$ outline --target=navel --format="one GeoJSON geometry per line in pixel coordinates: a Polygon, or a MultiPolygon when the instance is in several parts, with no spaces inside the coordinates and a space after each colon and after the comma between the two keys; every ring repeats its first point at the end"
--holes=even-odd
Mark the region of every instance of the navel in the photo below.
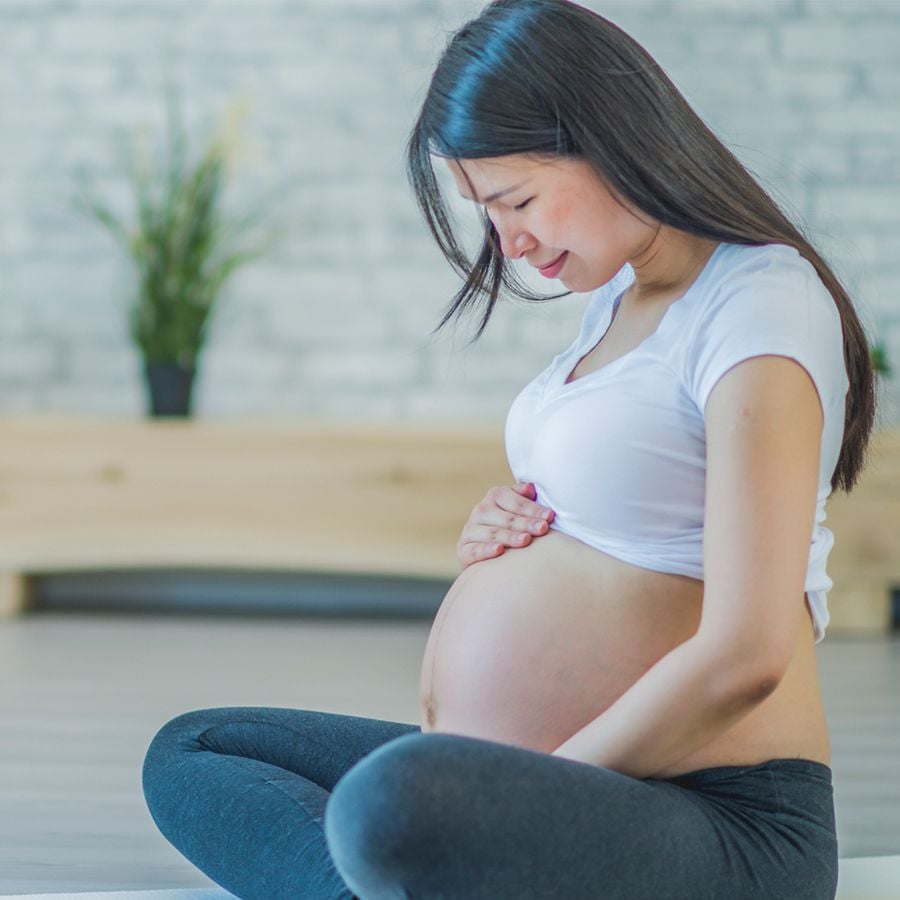
{"type": "Polygon", "coordinates": [[[436,722],[436,704],[433,695],[429,695],[425,704],[425,709],[426,721],[429,729],[433,729],[436,722]]]}

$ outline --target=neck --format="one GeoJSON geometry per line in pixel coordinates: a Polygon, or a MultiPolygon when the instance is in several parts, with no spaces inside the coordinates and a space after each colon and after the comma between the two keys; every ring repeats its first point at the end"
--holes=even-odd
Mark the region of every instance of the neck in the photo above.
{"type": "Polygon", "coordinates": [[[635,273],[635,280],[630,289],[630,294],[633,300],[648,300],[681,293],[695,280],[718,245],[716,241],[700,238],[670,229],[661,228],[654,235],[650,242],[629,261],[635,273]]]}

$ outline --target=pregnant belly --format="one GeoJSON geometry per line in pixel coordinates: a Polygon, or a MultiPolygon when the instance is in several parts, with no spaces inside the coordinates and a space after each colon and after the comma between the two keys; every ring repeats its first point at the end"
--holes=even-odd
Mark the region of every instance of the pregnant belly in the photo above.
{"type": "Polygon", "coordinates": [[[442,731],[489,739],[549,752],[602,712],[661,657],[695,633],[700,621],[703,582],[685,576],[654,572],[632,566],[553,529],[524,548],[508,549],[500,556],[471,565],[455,580],[438,610],[426,644],[420,682],[422,731],[442,731]]]}

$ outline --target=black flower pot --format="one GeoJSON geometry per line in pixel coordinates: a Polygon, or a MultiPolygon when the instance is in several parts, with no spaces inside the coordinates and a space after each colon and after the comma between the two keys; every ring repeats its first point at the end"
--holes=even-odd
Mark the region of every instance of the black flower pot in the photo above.
{"type": "Polygon", "coordinates": [[[149,395],[151,416],[189,416],[191,412],[192,389],[196,370],[192,367],[183,366],[178,364],[149,362],[144,365],[149,395]]]}

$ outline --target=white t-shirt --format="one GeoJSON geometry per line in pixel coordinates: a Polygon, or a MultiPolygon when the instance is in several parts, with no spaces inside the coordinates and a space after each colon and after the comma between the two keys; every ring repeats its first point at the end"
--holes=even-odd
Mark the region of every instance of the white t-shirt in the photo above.
{"type": "Polygon", "coordinates": [[[535,482],[536,502],[557,511],[550,527],[635,566],[702,579],[706,448],[704,413],[707,398],[718,379],[739,361],[765,353],[792,357],[805,368],[817,388],[824,412],[817,503],[805,587],[817,644],[824,636],[829,617],[825,596],[833,583],[826,573],[826,560],[835,538],[823,525],[831,477],[840,452],[845,420],[845,399],[849,384],[844,363],[842,327],[835,302],[813,267],[792,247],[783,244],[745,245],[720,243],[691,287],[669,307],[656,331],[630,352],[569,383],[564,382],[577,363],[606,333],[621,295],[635,279],[630,264],[590,296],[576,340],[520,392],[509,409],[505,429],[506,454],[516,480],[535,482]]]}

